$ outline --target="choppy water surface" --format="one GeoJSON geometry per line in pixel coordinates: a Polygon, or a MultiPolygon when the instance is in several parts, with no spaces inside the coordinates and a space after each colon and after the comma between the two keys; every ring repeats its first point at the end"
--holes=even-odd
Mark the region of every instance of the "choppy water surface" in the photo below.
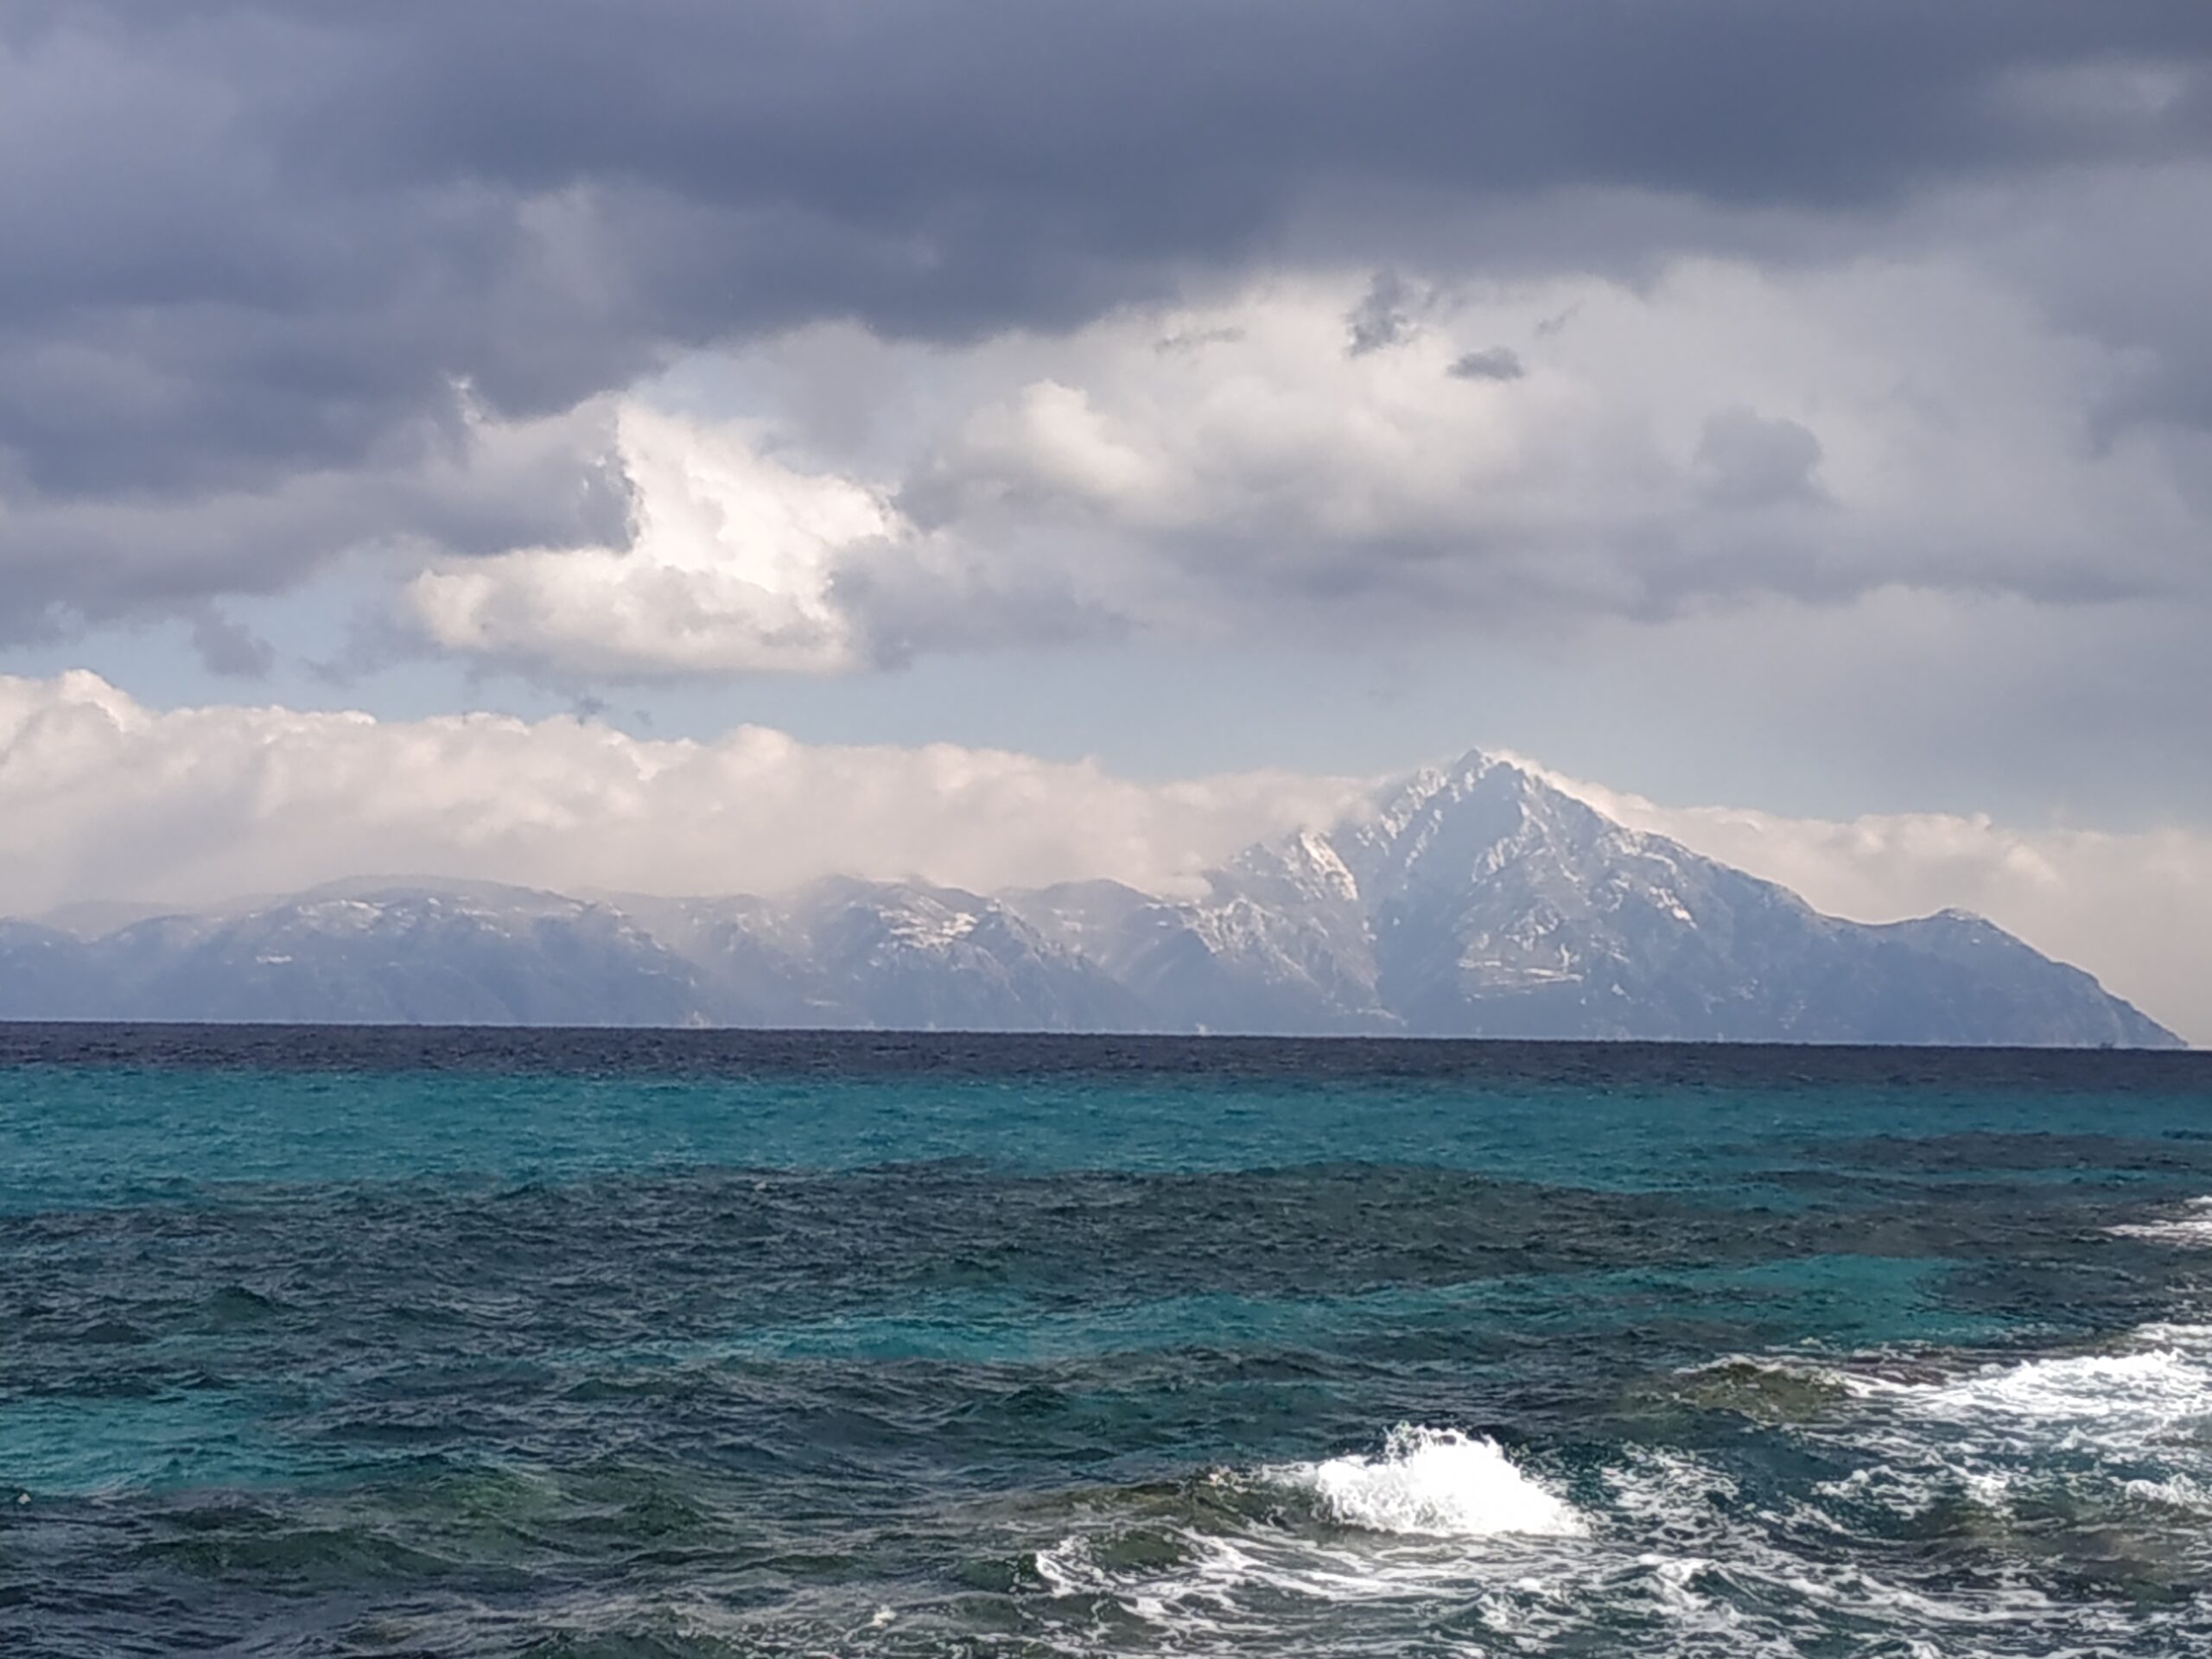
{"type": "Polygon", "coordinates": [[[1091,1654],[2202,1655],[2212,1644],[2212,1057],[963,1039],[0,1029],[0,1654],[1028,1655],[1091,1654]]]}

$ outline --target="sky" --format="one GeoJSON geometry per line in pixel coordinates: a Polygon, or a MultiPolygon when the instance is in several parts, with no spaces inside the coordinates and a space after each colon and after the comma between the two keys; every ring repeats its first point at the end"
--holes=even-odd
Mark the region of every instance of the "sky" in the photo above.
{"type": "Polygon", "coordinates": [[[1078,6],[1015,0],[0,0],[0,909],[29,915],[94,898],[191,902],[369,869],[512,875],[564,886],[759,890],[836,868],[991,885],[1093,872],[1173,887],[1248,838],[1330,814],[1378,778],[1478,745],[1530,756],[1611,810],[1870,919],[1962,904],[2082,966],[2199,1042],[2212,1027],[2212,9],[2199,0],[1125,0],[1078,6]]]}

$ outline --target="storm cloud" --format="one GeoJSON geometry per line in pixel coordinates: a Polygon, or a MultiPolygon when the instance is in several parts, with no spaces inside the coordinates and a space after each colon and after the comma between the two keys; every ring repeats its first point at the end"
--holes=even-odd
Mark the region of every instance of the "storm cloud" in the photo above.
{"type": "MultiPolygon", "coordinates": [[[[0,25],[0,638],[151,612],[204,618],[211,598],[283,589],[344,551],[397,548],[418,563],[626,548],[638,518],[606,400],[693,354],[843,320],[882,340],[970,346],[1013,332],[1052,336],[1287,267],[1404,270],[1433,284],[1593,276],[1638,285],[1687,257],[1740,257],[1774,270],[1917,250],[1981,213],[1971,250],[2060,329],[2127,356],[2090,411],[2107,445],[2142,424],[2195,433],[2212,421],[2212,340],[2171,255],[2204,203],[2212,149],[2212,13],[2197,0],[1955,0],[1805,7],[1756,0],[1592,0],[1592,3],[1132,0],[1077,9],[987,0],[487,4],[9,0],[0,25]],[[2036,203],[2071,190],[2105,226],[2105,260],[2039,233],[2036,203]]],[[[1802,504],[1815,486],[1805,445],[1773,425],[1716,439],[1713,488],[1802,504]]],[[[1367,338],[1383,356],[1427,324],[1395,303],[1367,338]]],[[[912,552],[847,588],[913,588],[912,552]]],[[[1047,582],[1043,612],[1092,605],[1047,582]]]]}

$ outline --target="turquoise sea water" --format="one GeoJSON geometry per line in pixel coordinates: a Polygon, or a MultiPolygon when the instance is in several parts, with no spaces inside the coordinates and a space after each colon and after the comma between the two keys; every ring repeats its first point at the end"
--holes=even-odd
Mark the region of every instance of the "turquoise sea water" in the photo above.
{"type": "Polygon", "coordinates": [[[2212,1057],[1080,1039],[0,1028],[0,1654],[1350,1654],[2194,1655],[2212,1646],[2212,1057]]]}

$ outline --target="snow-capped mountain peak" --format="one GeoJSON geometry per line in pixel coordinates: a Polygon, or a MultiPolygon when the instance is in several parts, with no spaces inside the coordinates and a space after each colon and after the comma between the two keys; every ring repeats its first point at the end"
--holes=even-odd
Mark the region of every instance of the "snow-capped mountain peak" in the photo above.
{"type": "Polygon", "coordinates": [[[1211,873],[1204,899],[1162,898],[1105,880],[989,896],[926,884],[836,878],[783,899],[577,899],[483,883],[352,882],[202,914],[138,919],[92,939],[24,924],[0,925],[0,1017],[409,1020],[1417,1033],[1479,1036],[2171,1046],[2174,1038],[2079,971],[2050,961],[1988,921],[1959,910],[1878,927],[1822,917],[1787,890],[1615,822],[1510,760],[1477,751],[1391,783],[1344,819],[1248,848],[1211,873]]]}
{"type": "Polygon", "coordinates": [[[1387,786],[1325,834],[1310,830],[1248,849],[1213,874],[1207,899],[1076,910],[1089,944],[1149,1001],[1212,1029],[1404,1031],[1468,1034],[1901,1041],[2168,1041],[2171,1036],[2074,970],[2048,962],[1981,920],[1955,912],[1884,930],[1823,918],[1787,890],[1718,863],[1662,836],[1626,829],[1512,761],[1474,750],[1450,766],[1424,769],[1387,786]]]}

